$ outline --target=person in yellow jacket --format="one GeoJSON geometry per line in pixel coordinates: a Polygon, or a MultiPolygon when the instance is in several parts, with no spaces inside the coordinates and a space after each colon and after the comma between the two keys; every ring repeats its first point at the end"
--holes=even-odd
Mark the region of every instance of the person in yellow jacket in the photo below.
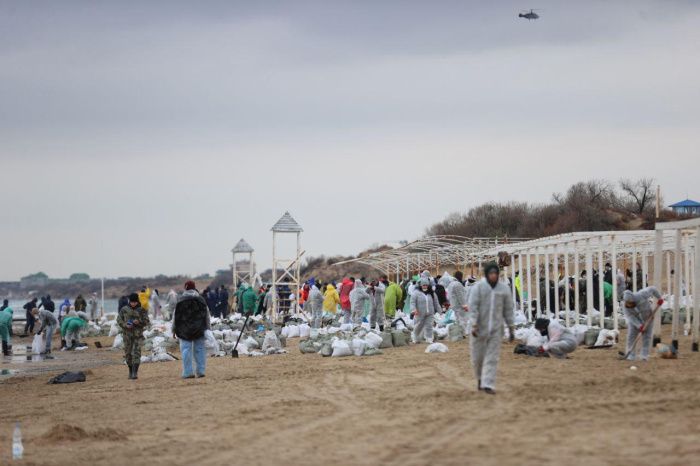
{"type": "Polygon", "coordinates": [[[338,292],[332,284],[328,284],[325,291],[324,295],[323,310],[334,315],[337,311],[337,307],[340,303],[340,300],[338,292]]]}
{"type": "Polygon", "coordinates": [[[149,287],[143,286],[141,290],[138,294],[139,301],[141,308],[148,312],[150,307],[150,303],[151,291],[149,287]]]}
{"type": "Polygon", "coordinates": [[[519,271],[515,271],[515,280],[514,285],[516,289],[517,293],[516,294],[517,302],[521,302],[522,298],[523,298],[522,293],[522,280],[519,271]]]}

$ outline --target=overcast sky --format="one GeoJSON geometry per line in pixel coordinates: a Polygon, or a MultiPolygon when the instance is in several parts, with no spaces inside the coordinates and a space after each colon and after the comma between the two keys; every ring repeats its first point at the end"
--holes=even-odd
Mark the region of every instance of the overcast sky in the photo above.
{"type": "Polygon", "coordinates": [[[593,178],[656,177],[668,202],[700,197],[697,174],[700,169],[700,2],[686,1],[498,1],[220,1],[0,1],[0,236],[0,280],[10,280],[40,270],[56,278],[80,271],[99,276],[211,273],[230,264],[230,249],[243,236],[256,248],[259,268],[271,266],[271,225],[288,209],[306,230],[301,240],[308,254],[354,254],[374,243],[415,238],[446,215],[492,200],[546,201],[576,181],[593,178]],[[542,8],[538,22],[517,18],[518,11],[530,7],[542,8]]]}

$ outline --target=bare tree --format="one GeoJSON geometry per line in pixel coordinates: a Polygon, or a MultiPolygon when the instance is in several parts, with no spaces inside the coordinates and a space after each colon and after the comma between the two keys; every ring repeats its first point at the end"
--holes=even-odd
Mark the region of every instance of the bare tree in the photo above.
{"type": "Polygon", "coordinates": [[[630,211],[640,215],[644,213],[653,206],[656,199],[656,194],[654,189],[655,179],[651,178],[641,178],[636,180],[622,179],[618,182],[623,194],[623,199],[629,207],[630,211]]]}

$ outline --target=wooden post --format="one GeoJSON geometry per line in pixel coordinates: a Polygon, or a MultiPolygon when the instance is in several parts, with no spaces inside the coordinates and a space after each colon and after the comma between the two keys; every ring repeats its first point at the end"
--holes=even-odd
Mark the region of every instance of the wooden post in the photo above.
{"type": "Polygon", "coordinates": [[[532,251],[528,250],[526,259],[527,271],[527,298],[528,296],[527,313],[528,319],[530,322],[533,320],[531,303],[533,294],[532,292],[531,261],[531,252],[532,251]]]}
{"type": "Polygon", "coordinates": [[[586,258],[586,285],[587,295],[586,293],[587,301],[587,324],[590,328],[593,324],[592,319],[592,311],[594,306],[593,291],[593,276],[592,272],[593,266],[593,260],[591,247],[591,243],[590,239],[586,239],[586,244],[585,252],[586,258]]]}
{"type": "Polygon", "coordinates": [[[580,311],[581,307],[580,298],[580,255],[578,247],[578,241],[574,241],[574,273],[575,277],[574,284],[574,309],[575,325],[580,323],[580,311]]]}
{"type": "Polygon", "coordinates": [[[537,247],[535,250],[535,289],[537,297],[536,304],[536,317],[539,318],[541,317],[541,309],[542,311],[540,292],[540,269],[539,250],[537,247]]]}
{"type": "Polygon", "coordinates": [[[600,328],[604,330],[605,309],[604,286],[604,250],[603,240],[602,236],[599,240],[598,263],[598,270],[599,302],[600,322],[600,328]]]}
{"type": "Polygon", "coordinates": [[[523,315],[526,315],[525,310],[525,278],[523,275],[522,252],[520,252],[518,256],[518,274],[520,281],[520,304],[521,312],[523,312],[523,315]]]}
{"type": "Polygon", "coordinates": [[[675,235],[674,268],[674,299],[672,323],[672,345],[678,350],[679,318],[681,295],[681,262],[682,240],[682,230],[677,229],[674,231],[675,235]]]}
{"type": "Polygon", "coordinates": [[[551,313],[552,310],[550,294],[550,290],[549,257],[548,249],[545,247],[544,254],[545,280],[545,299],[547,314],[551,313]]]}
{"type": "Polygon", "coordinates": [[[553,277],[554,285],[554,306],[555,320],[560,318],[559,312],[560,308],[559,297],[560,299],[559,286],[559,270],[558,257],[557,246],[554,246],[553,257],[553,267],[554,279],[553,277]]]}
{"type": "Polygon", "coordinates": [[[569,243],[566,243],[565,246],[564,267],[565,283],[565,287],[564,292],[565,296],[565,307],[564,307],[566,314],[565,321],[566,327],[570,327],[570,314],[571,308],[570,301],[570,286],[569,282],[570,278],[569,270],[569,243]]]}
{"type": "Polygon", "coordinates": [[[697,294],[700,293],[700,287],[697,282],[700,277],[700,227],[696,227],[695,232],[694,271],[692,291],[693,301],[693,329],[692,336],[693,340],[692,345],[692,351],[698,352],[699,348],[700,318],[700,296],[697,294]]]}
{"type": "MultiPolygon", "coordinates": [[[[659,290],[663,289],[661,285],[663,268],[663,230],[656,230],[655,235],[655,249],[653,261],[654,261],[654,272],[653,283],[659,290]]],[[[661,341],[661,312],[658,310],[654,318],[653,341],[654,346],[661,341]]]]}
{"type": "Polygon", "coordinates": [[[614,330],[617,331],[619,330],[619,315],[618,317],[619,309],[618,291],[617,276],[617,249],[615,235],[612,235],[611,238],[612,245],[611,246],[611,251],[612,259],[611,257],[612,277],[613,311],[613,322],[614,330]]]}

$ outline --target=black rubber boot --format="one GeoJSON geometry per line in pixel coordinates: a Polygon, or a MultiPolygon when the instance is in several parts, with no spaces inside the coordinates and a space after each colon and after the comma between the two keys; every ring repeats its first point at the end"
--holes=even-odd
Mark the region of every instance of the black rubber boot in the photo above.
{"type": "Polygon", "coordinates": [[[4,356],[10,356],[11,354],[9,347],[7,342],[3,340],[2,343],[2,352],[4,356]]]}
{"type": "Polygon", "coordinates": [[[67,340],[63,339],[61,341],[61,349],[62,349],[67,347],[66,341],[67,340]]]}
{"type": "Polygon", "coordinates": [[[384,332],[384,325],[381,325],[379,326],[380,332],[384,332]]]}
{"type": "Polygon", "coordinates": [[[133,379],[134,377],[134,372],[133,367],[132,365],[128,365],[129,371],[129,379],[133,379]]]}
{"type": "Polygon", "coordinates": [[[478,380],[478,389],[479,391],[483,390],[482,386],[481,385],[481,380],[478,380]]]}
{"type": "Polygon", "coordinates": [[[134,364],[133,367],[133,379],[138,379],[138,374],[139,364],[134,364]]]}

